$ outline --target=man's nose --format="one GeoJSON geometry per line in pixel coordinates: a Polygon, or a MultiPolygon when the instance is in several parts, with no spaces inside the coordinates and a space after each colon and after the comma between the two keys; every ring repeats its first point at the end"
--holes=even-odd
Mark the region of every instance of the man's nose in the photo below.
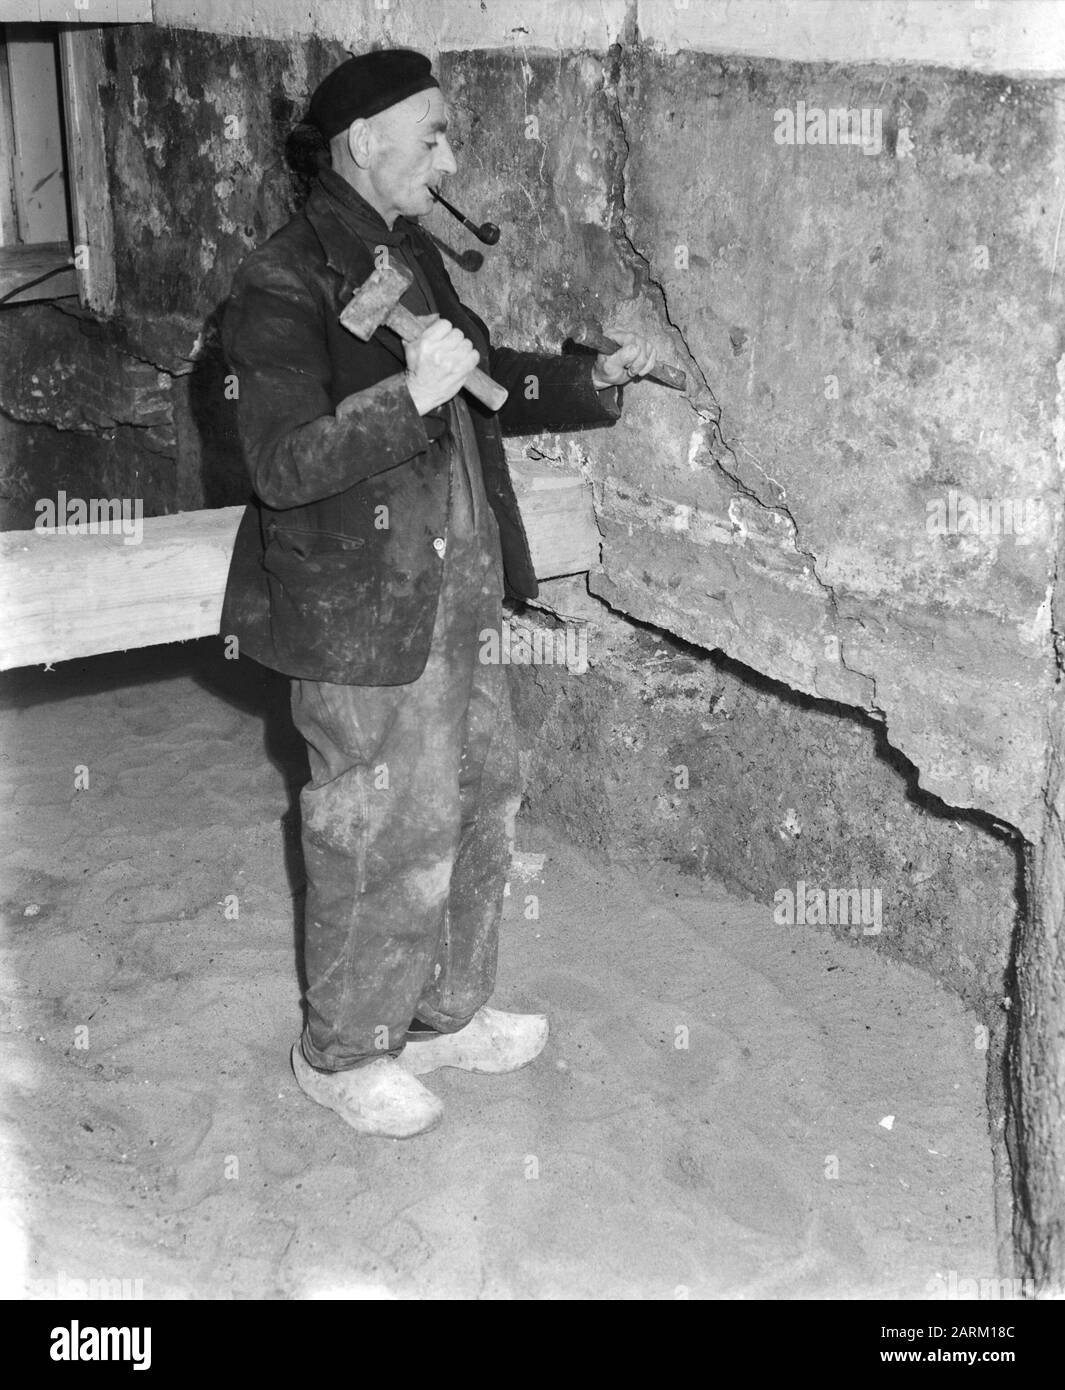
{"type": "Polygon", "coordinates": [[[457,163],[451,146],[446,136],[442,134],[437,142],[436,155],[434,163],[437,172],[448,174],[454,174],[457,170],[457,163]]]}

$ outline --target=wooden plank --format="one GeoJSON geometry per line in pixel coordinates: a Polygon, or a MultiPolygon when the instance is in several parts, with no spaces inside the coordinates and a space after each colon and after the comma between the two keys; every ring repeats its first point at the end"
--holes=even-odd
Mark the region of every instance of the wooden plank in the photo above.
{"type": "Polygon", "coordinates": [[[217,631],[228,564],[242,507],[144,519],[141,544],[129,544],[123,535],[47,534],[38,530],[0,534],[0,609],[4,617],[0,642],[0,669],[56,661],[198,637],[217,631]]]}
{"type": "Polygon", "coordinates": [[[16,199],[15,149],[6,43],[0,41],[0,246],[17,244],[19,239],[16,199]]]}
{"type": "Polygon", "coordinates": [[[591,487],[580,474],[567,472],[525,459],[511,459],[509,463],[536,575],[543,579],[584,572],[599,563],[601,538],[595,519],[591,487]]]}
{"type": "Polygon", "coordinates": [[[63,111],[66,127],[74,242],[78,250],[78,291],[81,305],[106,318],[114,312],[116,297],[113,218],[109,190],[100,88],[104,78],[103,31],[99,29],[65,29],[59,33],[60,72],[63,94],[63,111]]]}
{"type": "MultiPolygon", "coordinates": [[[[115,534],[52,533],[33,530],[0,533],[0,670],[26,665],[43,664],[217,634],[232,547],[243,508],[235,507],[143,519],[141,539],[136,543],[134,523],[114,527],[115,534]]],[[[511,466],[537,574],[542,579],[585,571],[598,562],[599,541],[589,485],[580,477],[521,460],[511,466]]]]}

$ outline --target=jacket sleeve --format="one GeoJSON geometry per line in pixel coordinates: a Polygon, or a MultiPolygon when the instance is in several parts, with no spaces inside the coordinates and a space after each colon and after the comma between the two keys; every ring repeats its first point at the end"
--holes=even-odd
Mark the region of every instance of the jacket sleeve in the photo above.
{"type": "Polygon", "coordinates": [[[401,372],[347,397],[334,409],[330,393],[331,367],[320,305],[298,273],[267,258],[251,257],[238,271],[223,320],[222,335],[226,358],[238,381],[238,429],[254,491],[265,505],[278,510],[304,505],[333,495],[422,453],[445,426],[439,416],[420,417],[401,372]]]}
{"type": "Polygon", "coordinates": [[[503,435],[528,434],[543,431],[571,431],[591,426],[612,425],[621,415],[616,387],[599,391],[592,385],[591,374],[595,359],[589,355],[565,356],[523,352],[501,347],[492,349],[490,375],[509,391],[509,396],[498,416],[503,435]]]}

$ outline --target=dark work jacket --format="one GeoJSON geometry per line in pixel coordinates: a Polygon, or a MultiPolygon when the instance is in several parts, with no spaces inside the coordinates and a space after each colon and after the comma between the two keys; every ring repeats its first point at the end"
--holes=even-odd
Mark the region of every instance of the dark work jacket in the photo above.
{"type": "MultiPolygon", "coordinates": [[[[375,267],[370,249],[346,226],[331,193],[319,181],[304,209],[241,263],[225,313],[222,334],[226,356],[238,382],[238,430],[254,494],[239,527],[223,605],[220,633],[239,638],[239,652],[290,676],[342,684],[391,685],[416,680],[426,665],[442,579],[439,539],[446,537],[449,495],[446,409],[420,417],[406,385],[404,349],[397,334],[383,327],[365,344],[339,324],[340,311],[375,267]]],[[[511,395],[496,415],[467,395],[487,496],[498,521],[507,587],[517,597],[536,597],[537,584],[503,449],[502,436],[613,423],[620,413],[612,391],[599,394],[591,384],[591,359],[493,349],[484,321],[460,303],[435,245],[417,223],[399,218],[392,232],[404,231],[432,289],[439,313],[460,328],[480,352],[481,364],[511,395]],[[536,377],[539,398],[527,399],[527,380],[536,377]]],[[[380,218],[382,240],[391,234],[380,218]]]]}

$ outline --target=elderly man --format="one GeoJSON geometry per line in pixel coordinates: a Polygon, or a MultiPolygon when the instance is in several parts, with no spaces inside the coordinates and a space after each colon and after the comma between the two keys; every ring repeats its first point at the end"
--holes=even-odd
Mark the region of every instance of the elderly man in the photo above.
{"type": "Polygon", "coordinates": [[[430,191],[457,168],[447,137],[447,108],[427,58],[407,50],[387,50],[349,59],[314,92],[306,121],[328,153],[304,209],[241,264],[224,317],[223,343],[239,384],[238,428],[255,495],[239,529],[223,610],[222,634],[238,637],[240,652],[291,677],[292,715],[306,742],[312,777],[300,796],[307,885],[305,919],[306,1022],[291,1060],[299,1087],[361,1133],[403,1138],[429,1129],[442,1117],[442,1102],[417,1078],[445,1065],[486,1073],[512,1071],[535,1058],[547,1040],[547,1019],[488,1008],[494,982],[498,931],[520,786],[505,671],[479,661],[483,629],[500,630],[504,579],[515,597],[535,597],[537,588],[503,452],[501,435],[611,424],[620,414],[615,389],[653,366],[654,350],[630,333],[612,356],[561,357],[492,347],[485,324],[459,301],[436,248],[417,221],[434,207],[430,191]],[[414,275],[402,303],[426,323],[420,338],[406,343],[385,326],[364,343],[340,326],[341,310],[384,257],[414,275]],[[498,417],[461,391],[478,363],[511,392],[498,417]]]}

